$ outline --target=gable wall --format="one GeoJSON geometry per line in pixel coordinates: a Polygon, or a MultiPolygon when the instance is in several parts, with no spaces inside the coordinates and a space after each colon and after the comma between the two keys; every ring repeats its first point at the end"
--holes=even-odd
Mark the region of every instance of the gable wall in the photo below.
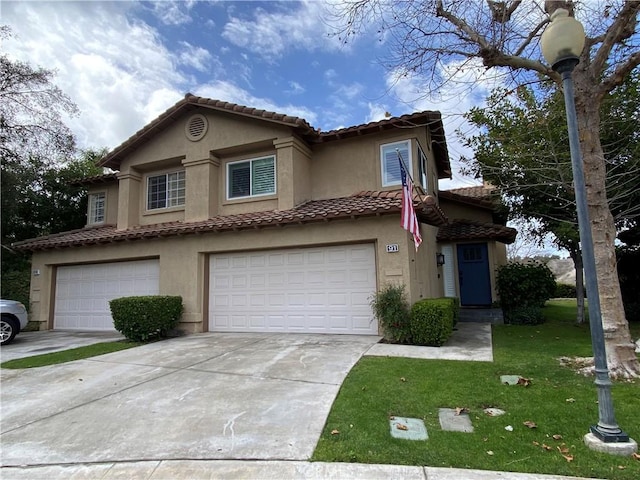
{"type": "MultiPolygon", "coordinates": [[[[362,190],[398,190],[400,186],[382,187],[382,179],[380,149],[381,145],[409,139],[413,141],[412,150],[412,176],[418,183],[417,155],[416,142],[420,143],[429,163],[428,171],[435,171],[435,162],[432,151],[428,147],[428,134],[426,128],[410,129],[397,129],[375,135],[366,135],[345,140],[328,142],[313,147],[313,153],[311,171],[313,199],[323,199],[349,196],[362,190]]],[[[431,183],[432,174],[429,179],[431,183]]]]}

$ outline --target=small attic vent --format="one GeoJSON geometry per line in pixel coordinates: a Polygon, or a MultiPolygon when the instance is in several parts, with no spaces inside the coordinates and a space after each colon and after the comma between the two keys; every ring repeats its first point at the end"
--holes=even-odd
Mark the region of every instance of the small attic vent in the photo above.
{"type": "Polygon", "coordinates": [[[185,128],[185,133],[187,138],[192,141],[198,141],[202,139],[205,135],[207,131],[208,125],[205,115],[197,114],[190,117],[187,121],[185,128]]]}

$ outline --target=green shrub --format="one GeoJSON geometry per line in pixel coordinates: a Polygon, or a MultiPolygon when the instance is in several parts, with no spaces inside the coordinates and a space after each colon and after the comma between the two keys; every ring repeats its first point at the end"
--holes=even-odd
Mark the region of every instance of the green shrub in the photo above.
{"type": "MultiPolygon", "coordinates": [[[[555,298],[576,298],[577,294],[576,293],[576,286],[568,284],[556,283],[556,287],[553,296],[555,298]]],[[[586,297],[586,290],[585,295],[586,297]]]]}
{"type": "Polygon", "coordinates": [[[410,321],[411,343],[415,345],[440,346],[444,344],[452,334],[456,313],[455,303],[449,299],[423,299],[412,306],[410,317],[410,321]]]}
{"type": "Polygon", "coordinates": [[[409,306],[405,294],[405,289],[404,285],[394,285],[388,284],[379,291],[374,294],[370,302],[374,315],[382,325],[385,338],[401,343],[407,343],[410,337],[409,314],[409,306]]]}
{"type": "Polygon", "coordinates": [[[127,339],[137,342],[145,342],[155,338],[162,338],[167,336],[168,332],[178,324],[183,311],[182,300],[181,296],[133,296],[114,299],[109,302],[115,329],[122,333],[127,339]]]}
{"type": "Polygon", "coordinates": [[[552,272],[546,265],[536,262],[528,263],[510,263],[497,268],[497,288],[500,298],[501,305],[504,315],[505,323],[513,323],[536,324],[537,319],[543,319],[542,312],[533,313],[536,308],[541,310],[547,300],[555,294],[556,284],[552,272]],[[523,310],[523,312],[513,314],[518,310],[523,310]]]}

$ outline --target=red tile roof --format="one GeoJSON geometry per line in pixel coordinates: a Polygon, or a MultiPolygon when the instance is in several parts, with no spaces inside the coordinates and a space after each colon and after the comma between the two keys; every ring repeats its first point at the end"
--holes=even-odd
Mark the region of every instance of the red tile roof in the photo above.
{"type": "MultiPolygon", "coordinates": [[[[351,196],[333,199],[310,201],[290,210],[282,211],[276,210],[235,215],[217,216],[205,221],[193,222],[172,222],[135,227],[127,230],[117,230],[115,226],[92,227],[18,242],[13,245],[16,250],[34,251],[79,246],[114,243],[115,242],[211,232],[234,231],[297,224],[303,224],[333,220],[382,215],[399,213],[401,206],[401,191],[392,192],[361,192],[351,196]]],[[[446,219],[432,197],[426,196],[420,198],[416,196],[414,202],[419,218],[426,223],[438,226],[444,224],[446,219]]]]}
{"type": "Polygon", "coordinates": [[[307,121],[302,118],[245,106],[213,99],[187,94],[184,98],[171,107],[110,152],[101,160],[100,165],[118,170],[120,163],[125,156],[137,147],[139,143],[144,142],[163,129],[167,123],[173,121],[184,112],[191,111],[202,108],[227,112],[277,123],[291,127],[295,132],[310,143],[321,143],[390,129],[426,126],[430,127],[438,170],[439,178],[450,178],[451,172],[443,126],[440,112],[432,111],[419,112],[360,125],[324,132],[313,128],[307,121]]]}
{"type": "Polygon", "coordinates": [[[439,198],[447,200],[482,207],[488,209],[494,210],[499,203],[499,198],[495,192],[495,188],[483,186],[474,186],[472,187],[468,187],[446,190],[441,190],[439,193],[439,198]]]}
{"type": "Polygon", "coordinates": [[[514,243],[517,234],[517,230],[513,228],[491,223],[486,223],[463,219],[457,219],[446,225],[440,226],[437,236],[437,240],[441,242],[448,241],[481,240],[496,240],[506,244],[514,243]]]}

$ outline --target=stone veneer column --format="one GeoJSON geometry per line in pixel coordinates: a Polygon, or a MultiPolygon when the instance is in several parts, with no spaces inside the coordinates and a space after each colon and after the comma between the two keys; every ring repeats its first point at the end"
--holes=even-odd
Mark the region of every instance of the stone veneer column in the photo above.
{"type": "Polygon", "coordinates": [[[311,197],[311,186],[310,169],[311,151],[304,142],[297,138],[293,137],[274,140],[274,146],[276,150],[278,210],[288,210],[310,199],[311,197]]]}
{"type": "Polygon", "coordinates": [[[219,193],[219,174],[220,160],[216,157],[212,155],[208,158],[200,159],[184,159],[181,164],[185,167],[186,187],[185,210],[185,222],[191,222],[205,220],[214,216],[218,213],[219,193]]]}
{"type": "Polygon", "coordinates": [[[125,230],[129,228],[140,224],[141,188],[141,182],[142,178],[138,173],[132,172],[122,172],[117,174],[118,182],[119,180],[118,197],[118,207],[117,230],[125,230]]]}

